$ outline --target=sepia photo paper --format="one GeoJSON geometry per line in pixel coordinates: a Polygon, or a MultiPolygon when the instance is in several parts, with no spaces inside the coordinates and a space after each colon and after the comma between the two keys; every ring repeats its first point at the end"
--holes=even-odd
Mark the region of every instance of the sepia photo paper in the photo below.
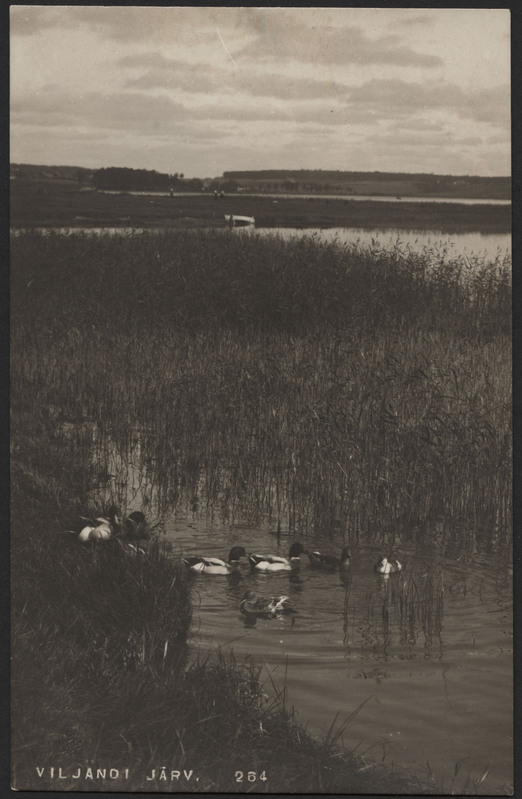
{"type": "Polygon", "coordinates": [[[513,631],[511,167],[511,13],[508,8],[14,5],[10,6],[11,678],[10,774],[13,791],[148,793],[370,795],[513,795],[514,789],[513,714],[513,631]]]}

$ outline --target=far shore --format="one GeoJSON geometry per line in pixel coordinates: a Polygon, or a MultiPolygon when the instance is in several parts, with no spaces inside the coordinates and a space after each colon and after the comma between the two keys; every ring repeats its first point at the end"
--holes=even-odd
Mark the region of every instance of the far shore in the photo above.
{"type": "Polygon", "coordinates": [[[76,186],[60,184],[56,182],[19,181],[11,180],[11,228],[45,227],[54,228],[64,227],[181,228],[222,228],[226,226],[225,213],[254,217],[257,227],[307,228],[352,227],[362,228],[435,230],[450,233],[478,232],[487,233],[509,233],[511,229],[511,204],[480,203],[476,204],[424,200],[420,202],[407,199],[387,200],[333,199],[319,195],[312,197],[232,194],[216,197],[211,193],[160,195],[84,191],[76,186]]]}

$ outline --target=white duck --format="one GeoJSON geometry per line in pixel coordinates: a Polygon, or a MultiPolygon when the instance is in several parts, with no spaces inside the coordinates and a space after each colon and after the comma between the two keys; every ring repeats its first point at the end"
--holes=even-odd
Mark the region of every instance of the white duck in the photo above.
{"type": "Polygon", "coordinates": [[[81,543],[102,541],[110,539],[113,535],[120,527],[121,523],[118,514],[118,510],[116,506],[111,506],[107,516],[101,516],[94,519],[86,519],[82,517],[84,521],[90,522],[84,526],[79,534],[78,539],[81,543]]]}
{"type": "Polygon", "coordinates": [[[377,563],[375,564],[374,569],[377,572],[381,574],[388,574],[397,572],[402,570],[402,566],[399,561],[395,558],[389,558],[386,556],[381,556],[377,563]]]}

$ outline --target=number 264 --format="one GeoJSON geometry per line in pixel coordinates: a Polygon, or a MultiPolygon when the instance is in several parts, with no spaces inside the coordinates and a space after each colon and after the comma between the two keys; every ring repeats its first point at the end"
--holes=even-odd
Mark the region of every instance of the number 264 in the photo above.
{"type": "MultiPolygon", "coordinates": [[[[258,777],[257,772],[250,771],[246,773],[246,778],[248,782],[254,782],[258,779],[261,781],[267,781],[267,777],[264,769],[258,777]]],[[[235,772],[235,782],[242,782],[245,776],[245,772],[239,770],[235,772]]]]}

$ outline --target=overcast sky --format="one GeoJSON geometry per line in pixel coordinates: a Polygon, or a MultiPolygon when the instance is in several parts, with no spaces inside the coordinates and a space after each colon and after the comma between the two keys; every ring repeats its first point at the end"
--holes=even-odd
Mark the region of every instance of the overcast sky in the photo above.
{"type": "Polygon", "coordinates": [[[510,175],[510,13],[505,9],[306,8],[51,6],[11,6],[11,162],[89,167],[127,166],[202,178],[219,176],[226,170],[267,169],[327,169],[483,175],[510,175]]]}

